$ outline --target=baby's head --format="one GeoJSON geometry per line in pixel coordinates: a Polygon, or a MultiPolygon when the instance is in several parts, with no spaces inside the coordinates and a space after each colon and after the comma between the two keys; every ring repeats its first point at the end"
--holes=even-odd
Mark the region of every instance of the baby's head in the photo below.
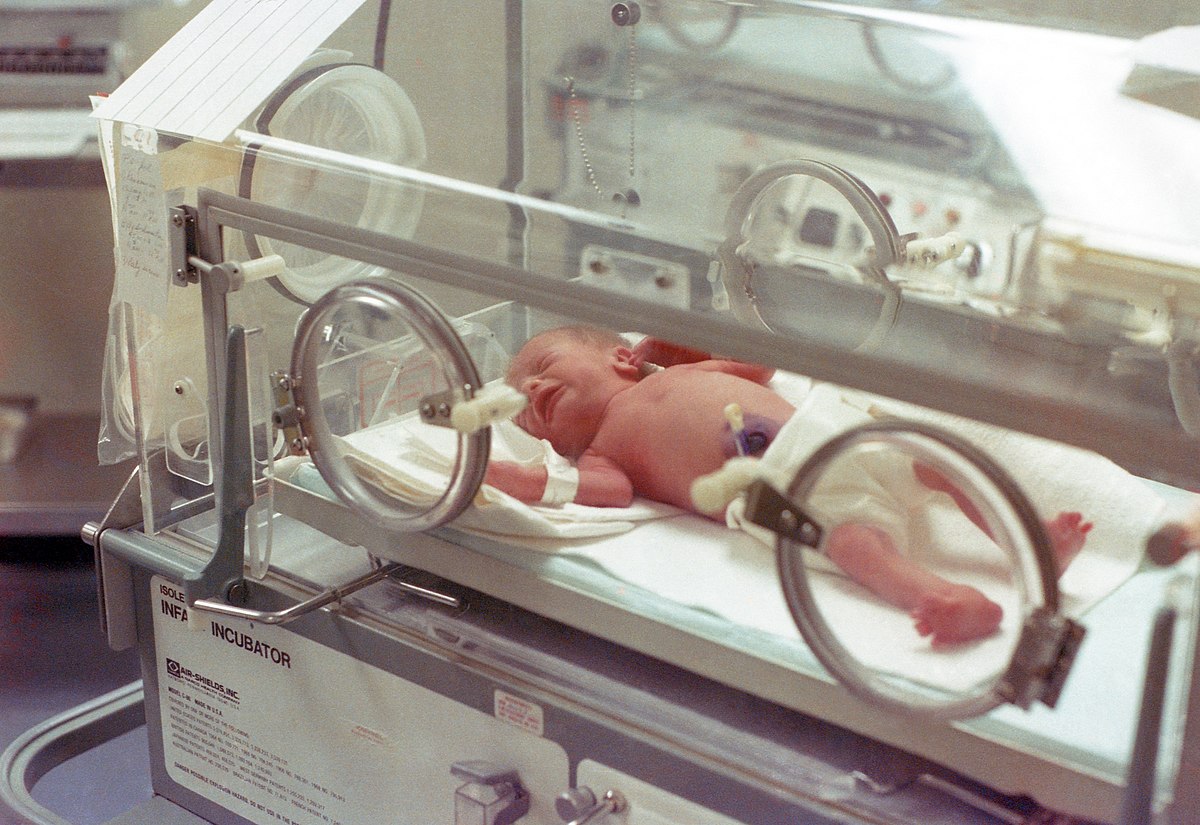
{"type": "Polygon", "coordinates": [[[622,337],[613,331],[591,326],[570,326],[552,329],[537,335],[524,345],[513,360],[507,374],[508,383],[528,396],[530,403],[516,419],[517,424],[536,437],[548,439],[559,453],[571,457],[579,456],[592,441],[602,420],[605,408],[613,396],[637,381],[638,371],[630,362],[630,351],[622,337]]]}

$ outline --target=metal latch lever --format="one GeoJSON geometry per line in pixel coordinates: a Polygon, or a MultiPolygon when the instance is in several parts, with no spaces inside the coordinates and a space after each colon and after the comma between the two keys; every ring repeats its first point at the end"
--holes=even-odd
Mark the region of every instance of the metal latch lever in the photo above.
{"type": "MultiPolygon", "coordinates": [[[[405,568],[402,564],[394,563],[376,569],[339,587],[331,589],[279,611],[263,611],[239,606],[209,599],[198,599],[193,606],[198,610],[245,619],[271,625],[282,625],[343,598],[392,575],[405,568]]],[[[393,579],[403,590],[451,607],[459,607],[461,602],[458,598],[405,582],[393,579]]]]}
{"type": "Polygon", "coordinates": [[[463,434],[473,433],[494,422],[510,418],[522,411],[528,402],[526,396],[513,388],[502,384],[494,384],[475,390],[469,384],[460,389],[433,394],[422,398],[418,407],[422,421],[428,424],[452,428],[463,434]]]}

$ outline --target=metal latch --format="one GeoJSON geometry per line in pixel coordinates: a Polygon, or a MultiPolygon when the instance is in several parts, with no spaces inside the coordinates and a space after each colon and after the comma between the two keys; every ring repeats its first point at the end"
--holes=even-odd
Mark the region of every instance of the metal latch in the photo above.
{"type": "Polygon", "coordinates": [[[818,547],[823,533],[819,524],[808,516],[788,498],[777,491],[772,485],[761,479],[753,482],[746,488],[746,500],[745,513],[748,520],[781,536],[809,547],[818,547]]]}
{"type": "Polygon", "coordinates": [[[185,287],[199,282],[201,276],[218,279],[221,292],[236,292],[248,283],[278,276],[286,269],[285,259],[278,255],[269,255],[245,261],[227,261],[215,264],[200,258],[197,234],[198,211],[192,206],[182,205],[168,208],[167,231],[169,265],[174,285],[185,287]]]}
{"type": "Polygon", "coordinates": [[[1001,698],[1027,710],[1034,701],[1040,701],[1052,708],[1056,704],[1085,634],[1085,628],[1072,620],[1042,606],[1035,610],[1024,623],[1010,667],[998,683],[996,689],[1001,698]]]}

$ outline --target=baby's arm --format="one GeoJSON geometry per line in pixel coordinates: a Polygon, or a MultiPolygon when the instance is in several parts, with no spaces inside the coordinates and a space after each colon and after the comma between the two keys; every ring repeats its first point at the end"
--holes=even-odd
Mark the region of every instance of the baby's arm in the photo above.
{"type": "Polygon", "coordinates": [[[765,386],[775,374],[774,368],[744,362],[721,359],[711,359],[704,361],[686,365],[686,369],[721,372],[733,375],[765,386]]]}
{"type": "Polygon", "coordinates": [[[711,359],[712,355],[708,352],[690,348],[652,337],[648,336],[637,343],[632,349],[632,364],[640,367],[643,363],[648,362],[664,368],[684,364],[689,364],[711,359]]]}
{"type": "Polygon", "coordinates": [[[687,365],[692,368],[724,372],[764,385],[769,381],[776,370],[764,366],[715,357],[708,352],[686,347],[648,336],[632,348],[631,362],[638,367],[647,362],[663,367],[687,365]]]}
{"type": "MultiPolygon", "coordinates": [[[[626,474],[612,461],[597,454],[586,452],[578,461],[579,481],[577,490],[573,499],[575,503],[592,506],[626,507],[631,504],[633,497],[632,483],[626,474]]],[[[530,466],[504,461],[491,461],[488,465],[485,482],[526,503],[535,504],[541,502],[545,493],[548,473],[544,465],[530,466]]]]}

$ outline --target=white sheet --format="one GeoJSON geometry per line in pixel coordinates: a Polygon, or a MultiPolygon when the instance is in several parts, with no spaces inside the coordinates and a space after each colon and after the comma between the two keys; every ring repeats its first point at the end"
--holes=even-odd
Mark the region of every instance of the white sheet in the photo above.
{"type": "MultiPolygon", "coordinates": [[[[529,549],[586,559],[616,578],[675,602],[704,610],[738,624],[788,639],[799,636],[781,594],[771,547],[743,533],[665,505],[639,500],[630,508],[530,507],[486,486],[475,506],[455,524],[529,549]]],[[[1062,583],[1065,611],[1076,616],[1124,582],[1139,566],[1146,536],[1160,523],[1165,502],[1146,484],[1093,453],[859,395],[853,399],[858,412],[847,420],[847,427],[861,420],[863,409],[922,418],[954,430],[991,454],[1018,479],[1044,517],[1065,509],[1078,509],[1096,525],[1062,583]]],[[[1021,613],[1019,598],[996,559],[995,546],[946,499],[941,506],[929,508],[911,542],[928,550],[922,561],[941,572],[954,569],[954,579],[976,586],[1005,609],[1001,633],[949,652],[935,650],[914,630],[911,617],[875,598],[836,572],[812,571],[813,590],[840,639],[863,662],[883,672],[921,674],[921,681],[961,692],[992,676],[1008,659],[1021,613]],[[964,572],[962,558],[976,560],[964,572]]],[[[407,483],[439,491],[456,444],[453,432],[410,421],[395,422],[355,434],[346,440],[378,462],[401,467],[407,483]]],[[[537,461],[543,445],[508,423],[495,429],[493,456],[509,460],[537,461]]],[[[800,459],[830,436],[815,427],[809,446],[791,445],[792,460],[800,459]]],[[[821,387],[811,398],[837,397],[840,391],[821,387]]]]}
{"type": "MultiPolygon", "coordinates": [[[[350,461],[363,476],[389,493],[411,503],[430,502],[445,489],[447,476],[457,455],[457,432],[425,424],[414,417],[399,419],[348,435],[343,441],[351,448],[350,461]]],[[[552,506],[528,505],[489,485],[483,486],[472,507],[455,522],[458,527],[496,536],[571,539],[628,532],[637,523],[683,512],[671,505],[640,499],[626,508],[602,508],[571,504],[552,506]]],[[[507,421],[493,425],[492,459],[531,463],[544,462],[548,446],[507,421]]]]}

